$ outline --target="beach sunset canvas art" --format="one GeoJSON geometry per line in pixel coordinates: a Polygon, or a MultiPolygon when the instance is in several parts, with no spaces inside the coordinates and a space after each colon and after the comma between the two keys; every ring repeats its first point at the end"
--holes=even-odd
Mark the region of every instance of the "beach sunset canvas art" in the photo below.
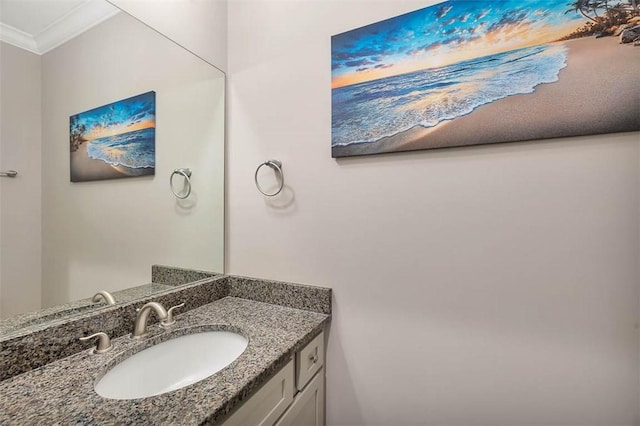
{"type": "Polygon", "coordinates": [[[640,10],[636,2],[589,0],[568,1],[546,0],[519,1],[515,0],[477,1],[450,0],[331,37],[332,71],[332,157],[337,157],[608,133],[640,130],[640,10]]]}
{"type": "Polygon", "coordinates": [[[152,91],[112,103],[70,116],[70,120],[71,182],[79,182],[149,175],[155,174],[155,131],[156,121],[155,92],[152,91]]]}

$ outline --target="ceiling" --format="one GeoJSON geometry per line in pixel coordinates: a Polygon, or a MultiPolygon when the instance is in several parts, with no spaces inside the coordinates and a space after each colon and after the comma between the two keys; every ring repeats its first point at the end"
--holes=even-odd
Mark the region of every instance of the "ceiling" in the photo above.
{"type": "Polygon", "coordinates": [[[82,33],[119,12],[118,8],[103,0],[0,0],[0,40],[37,54],[43,54],[82,33]]]}

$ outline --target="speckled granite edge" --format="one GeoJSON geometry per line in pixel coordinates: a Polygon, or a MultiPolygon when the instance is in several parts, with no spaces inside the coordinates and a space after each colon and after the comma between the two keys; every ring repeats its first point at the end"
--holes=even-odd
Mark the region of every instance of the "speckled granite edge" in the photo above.
{"type": "Polygon", "coordinates": [[[154,283],[176,286],[212,277],[222,275],[220,274],[211,272],[161,265],[152,265],[151,280],[154,283]]]}
{"type": "Polygon", "coordinates": [[[35,331],[39,328],[46,326],[50,323],[59,320],[73,317],[79,314],[88,313],[89,311],[101,309],[107,306],[103,303],[95,303],[88,299],[81,299],[75,301],[60,305],[39,310],[20,314],[4,319],[0,320],[0,342],[11,335],[25,331],[35,331]]]}
{"type": "Polygon", "coordinates": [[[96,311],[63,319],[40,329],[34,330],[23,330],[0,342],[0,380],[6,379],[81,351],[87,347],[87,343],[80,342],[77,338],[102,331],[114,338],[131,332],[136,314],[135,309],[149,301],[158,301],[168,308],[186,301],[186,307],[179,309],[184,312],[209,303],[227,296],[229,292],[227,279],[223,276],[217,276],[178,287],[173,287],[169,290],[146,297],[96,311]]]}
{"type": "Polygon", "coordinates": [[[229,276],[230,290],[229,296],[237,297],[311,311],[330,315],[332,303],[332,290],[329,288],[277,281],[266,280],[254,278],[237,276],[229,276]]]}

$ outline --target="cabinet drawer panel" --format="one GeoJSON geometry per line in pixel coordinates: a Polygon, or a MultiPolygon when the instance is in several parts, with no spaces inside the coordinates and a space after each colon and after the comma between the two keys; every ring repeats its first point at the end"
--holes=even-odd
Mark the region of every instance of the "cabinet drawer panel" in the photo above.
{"type": "Polygon", "coordinates": [[[296,385],[298,390],[302,390],[314,375],[324,364],[324,332],[322,332],[301,350],[296,353],[296,385]]]}
{"type": "Polygon", "coordinates": [[[222,424],[225,426],[249,426],[253,425],[272,426],[275,422],[291,403],[295,393],[294,376],[294,364],[292,360],[279,372],[265,384],[222,424]]]}

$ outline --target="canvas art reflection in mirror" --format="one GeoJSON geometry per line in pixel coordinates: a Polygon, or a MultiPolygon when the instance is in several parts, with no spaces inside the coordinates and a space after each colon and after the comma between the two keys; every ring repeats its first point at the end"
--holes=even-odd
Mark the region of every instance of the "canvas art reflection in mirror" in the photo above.
{"type": "Polygon", "coordinates": [[[71,153],[70,164],[71,182],[78,182],[150,175],[155,173],[155,128],[156,122],[155,91],[142,94],[70,116],[70,149],[71,153]]]}

